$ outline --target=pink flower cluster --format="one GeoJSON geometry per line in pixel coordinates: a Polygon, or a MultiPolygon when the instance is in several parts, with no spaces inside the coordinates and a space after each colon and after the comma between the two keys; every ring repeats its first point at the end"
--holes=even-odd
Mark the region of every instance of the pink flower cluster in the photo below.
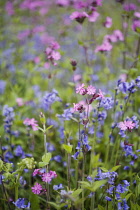
{"type": "MultiPolygon", "coordinates": [[[[42,169],[35,169],[33,173],[33,176],[40,175],[42,179],[42,181],[44,181],[46,183],[50,183],[52,180],[53,179],[57,177],[57,175],[55,171],[50,171],[47,173],[43,173],[39,171],[42,169]]],[[[41,185],[37,183],[36,183],[34,187],[32,187],[32,191],[35,195],[36,194],[44,193],[45,191],[42,186],[43,185],[41,185]]]]}
{"type": "Polygon", "coordinates": [[[74,12],[70,15],[70,19],[72,20],[76,20],[78,22],[82,24],[84,22],[85,18],[88,18],[88,21],[91,22],[96,22],[96,21],[100,14],[96,11],[91,11],[93,12],[89,15],[85,12],[84,11],[80,12],[76,11],[74,12]]]}
{"type": "Polygon", "coordinates": [[[95,52],[96,53],[100,51],[101,52],[107,51],[111,51],[113,47],[111,44],[112,43],[118,42],[119,41],[123,41],[124,39],[123,33],[119,30],[116,30],[112,33],[114,34],[108,35],[107,34],[104,38],[102,45],[96,47],[95,52]]]}
{"type": "Polygon", "coordinates": [[[129,120],[127,121],[125,120],[124,122],[120,122],[118,125],[119,128],[124,131],[126,130],[130,130],[130,131],[135,127],[135,123],[133,123],[133,122],[129,120]]]}
{"type": "Polygon", "coordinates": [[[99,92],[97,94],[96,92],[96,88],[94,86],[90,85],[87,87],[86,88],[84,83],[80,85],[76,88],[76,93],[79,93],[81,95],[91,95],[92,97],[88,100],[86,100],[86,103],[82,103],[84,102],[82,101],[76,104],[74,102],[73,105],[74,105],[73,112],[77,112],[82,113],[84,111],[88,111],[86,110],[91,111],[88,109],[92,109],[88,106],[97,98],[103,99],[104,97],[104,95],[100,89],[99,88],[99,92]]]}
{"type": "Polygon", "coordinates": [[[23,123],[24,124],[27,126],[31,126],[34,131],[38,130],[38,126],[37,122],[34,118],[28,119],[30,118],[26,118],[23,123]]]}
{"type": "Polygon", "coordinates": [[[57,50],[61,47],[60,46],[57,42],[52,42],[49,47],[46,48],[45,52],[47,56],[47,60],[51,62],[53,65],[57,65],[57,63],[55,61],[59,60],[61,57],[60,53],[57,51],[55,50],[57,50]]]}

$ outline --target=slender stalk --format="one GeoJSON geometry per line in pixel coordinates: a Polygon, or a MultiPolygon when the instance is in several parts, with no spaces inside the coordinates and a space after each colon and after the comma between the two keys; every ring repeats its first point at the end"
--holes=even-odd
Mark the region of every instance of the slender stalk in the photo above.
{"type": "MultiPolygon", "coordinates": [[[[86,156],[84,155],[86,155],[84,151],[83,154],[83,160],[82,173],[82,181],[84,181],[85,173],[85,160],[86,156]]],[[[84,189],[82,192],[82,210],[84,210],[84,189]]]]}
{"type": "MultiPolygon", "coordinates": [[[[8,208],[10,210],[11,210],[11,209],[8,199],[5,187],[3,181],[1,176],[1,178],[2,187],[6,200],[7,200],[6,204],[7,202],[8,208]]],[[[4,207],[5,205],[5,200],[4,202],[4,207]]]]}
{"type": "Polygon", "coordinates": [[[68,188],[70,191],[70,172],[71,158],[71,154],[68,154],[68,163],[67,172],[67,176],[68,188]]]}
{"type": "Polygon", "coordinates": [[[125,112],[126,112],[127,106],[128,103],[131,95],[131,91],[128,96],[127,100],[125,104],[122,116],[122,120],[123,120],[125,112]]]}

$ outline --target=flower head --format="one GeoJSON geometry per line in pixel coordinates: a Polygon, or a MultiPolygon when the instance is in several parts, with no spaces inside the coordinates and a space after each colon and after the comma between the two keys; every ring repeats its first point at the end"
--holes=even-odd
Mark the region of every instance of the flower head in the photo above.
{"type": "Polygon", "coordinates": [[[31,126],[34,131],[38,130],[38,126],[37,122],[33,117],[32,119],[26,118],[23,123],[24,124],[27,126],[31,126]]]}
{"type": "Polygon", "coordinates": [[[37,182],[34,186],[33,188],[32,186],[32,192],[35,194],[40,194],[41,190],[42,190],[42,186],[38,183],[37,182]]]}

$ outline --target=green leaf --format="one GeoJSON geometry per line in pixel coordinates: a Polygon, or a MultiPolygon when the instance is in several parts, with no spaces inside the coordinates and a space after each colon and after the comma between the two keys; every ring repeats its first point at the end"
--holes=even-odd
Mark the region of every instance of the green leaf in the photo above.
{"type": "Polygon", "coordinates": [[[76,197],[84,190],[82,189],[78,189],[74,191],[71,195],[71,196],[76,197]]]}
{"type": "Polygon", "coordinates": [[[71,153],[72,151],[72,147],[74,146],[70,145],[63,144],[62,146],[64,150],[68,153],[71,153]]]}
{"type": "Polygon", "coordinates": [[[44,123],[45,125],[46,121],[44,117],[40,117],[40,121],[43,125],[44,123]]]}
{"type": "Polygon", "coordinates": [[[99,168],[104,172],[108,172],[108,170],[106,168],[102,167],[99,168]]]}
{"type": "Polygon", "coordinates": [[[98,210],[105,210],[105,208],[100,205],[98,205],[98,210]]]}
{"type": "Polygon", "coordinates": [[[52,128],[53,126],[54,125],[50,125],[50,126],[46,128],[46,131],[52,128]]]}
{"type": "Polygon", "coordinates": [[[50,153],[46,153],[46,154],[42,156],[42,160],[45,164],[46,162],[46,165],[48,165],[52,156],[52,154],[50,153]]]}
{"type": "Polygon", "coordinates": [[[130,193],[126,195],[125,198],[127,201],[133,193],[130,193]]]}
{"type": "Polygon", "coordinates": [[[79,181],[80,185],[81,183],[81,188],[87,188],[87,189],[91,186],[89,182],[83,181],[79,181]]]}
{"type": "Polygon", "coordinates": [[[92,184],[92,186],[93,187],[87,188],[93,192],[95,192],[100,186],[104,185],[107,181],[108,180],[99,180],[101,181],[97,181],[92,184]]]}
{"type": "Polygon", "coordinates": [[[55,209],[59,210],[60,208],[60,206],[53,202],[47,202],[55,208],[55,209]]]}
{"type": "Polygon", "coordinates": [[[68,85],[72,87],[75,87],[75,84],[72,82],[68,82],[68,85]]]}
{"type": "Polygon", "coordinates": [[[32,193],[28,194],[30,195],[31,209],[32,210],[39,210],[40,208],[39,203],[39,199],[37,195],[32,193]]]}
{"type": "Polygon", "coordinates": [[[84,42],[80,40],[78,40],[78,44],[82,46],[84,46],[84,42]]]}
{"type": "Polygon", "coordinates": [[[43,167],[47,165],[45,162],[39,162],[39,167],[43,167]]]}
{"type": "Polygon", "coordinates": [[[121,165],[116,165],[118,166],[114,166],[110,171],[112,172],[118,170],[119,167],[120,169],[121,165]]]}

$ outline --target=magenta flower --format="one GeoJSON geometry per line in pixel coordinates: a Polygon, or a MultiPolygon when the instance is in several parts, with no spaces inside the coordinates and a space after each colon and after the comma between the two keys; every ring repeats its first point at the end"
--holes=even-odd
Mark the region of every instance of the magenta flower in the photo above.
{"type": "Polygon", "coordinates": [[[140,20],[133,20],[132,29],[133,31],[137,31],[137,28],[140,28],[140,20]]]}
{"type": "Polygon", "coordinates": [[[98,18],[100,14],[98,12],[94,11],[93,11],[91,15],[90,14],[88,18],[89,22],[96,22],[96,21],[98,18]]]}
{"type": "Polygon", "coordinates": [[[112,25],[112,18],[108,17],[106,17],[106,21],[105,21],[104,25],[106,28],[110,28],[112,25]]]}
{"type": "Polygon", "coordinates": [[[50,174],[51,179],[52,178],[56,178],[57,176],[56,172],[55,171],[51,171],[49,172],[50,174]]]}
{"type": "Polygon", "coordinates": [[[38,183],[37,183],[34,185],[35,186],[31,188],[33,193],[36,194],[40,194],[41,190],[42,190],[42,186],[38,183]]]}
{"type": "Polygon", "coordinates": [[[135,12],[134,15],[135,17],[140,18],[140,12],[135,12]]]}
{"type": "Polygon", "coordinates": [[[76,104],[74,103],[72,104],[74,105],[73,112],[77,112],[82,113],[85,109],[83,105],[79,103],[76,104]]]}
{"type": "Polygon", "coordinates": [[[37,122],[33,117],[32,119],[26,118],[23,123],[24,124],[27,126],[31,126],[34,131],[38,130],[38,126],[37,122]]]}
{"type": "Polygon", "coordinates": [[[124,131],[126,130],[130,130],[134,128],[135,127],[135,123],[134,123],[131,121],[127,121],[125,120],[124,122],[120,122],[118,125],[119,128],[124,131]]]}
{"type": "Polygon", "coordinates": [[[99,52],[103,52],[110,51],[112,50],[112,46],[108,41],[104,41],[102,45],[96,47],[95,52],[95,53],[99,52]]]}
{"type": "Polygon", "coordinates": [[[90,95],[94,95],[96,91],[95,87],[94,87],[91,85],[87,87],[87,94],[90,95]]]}
{"type": "Polygon", "coordinates": [[[17,101],[18,106],[23,106],[24,104],[23,99],[21,98],[16,98],[16,103],[17,101]]]}
{"type": "Polygon", "coordinates": [[[81,85],[76,88],[76,93],[79,93],[80,95],[84,95],[88,92],[87,91],[84,84],[81,85]]]}
{"type": "Polygon", "coordinates": [[[35,169],[33,173],[33,176],[37,176],[35,175],[40,174],[40,169],[35,169]]]}
{"type": "Polygon", "coordinates": [[[51,182],[52,178],[50,175],[50,173],[44,173],[42,176],[42,181],[46,182],[47,183],[51,182]]]}
{"type": "Polygon", "coordinates": [[[76,20],[78,22],[82,24],[84,22],[85,18],[89,17],[89,15],[85,12],[80,12],[77,11],[73,12],[70,16],[71,21],[72,20],[76,20]]]}
{"type": "Polygon", "coordinates": [[[102,99],[106,98],[105,97],[102,91],[99,89],[98,97],[100,97],[102,99]]]}
{"type": "Polygon", "coordinates": [[[14,10],[13,3],[10,1],[9,0],[6,4],[5,8],[8,15],[11,16],[14,14],[14,10]]]}

